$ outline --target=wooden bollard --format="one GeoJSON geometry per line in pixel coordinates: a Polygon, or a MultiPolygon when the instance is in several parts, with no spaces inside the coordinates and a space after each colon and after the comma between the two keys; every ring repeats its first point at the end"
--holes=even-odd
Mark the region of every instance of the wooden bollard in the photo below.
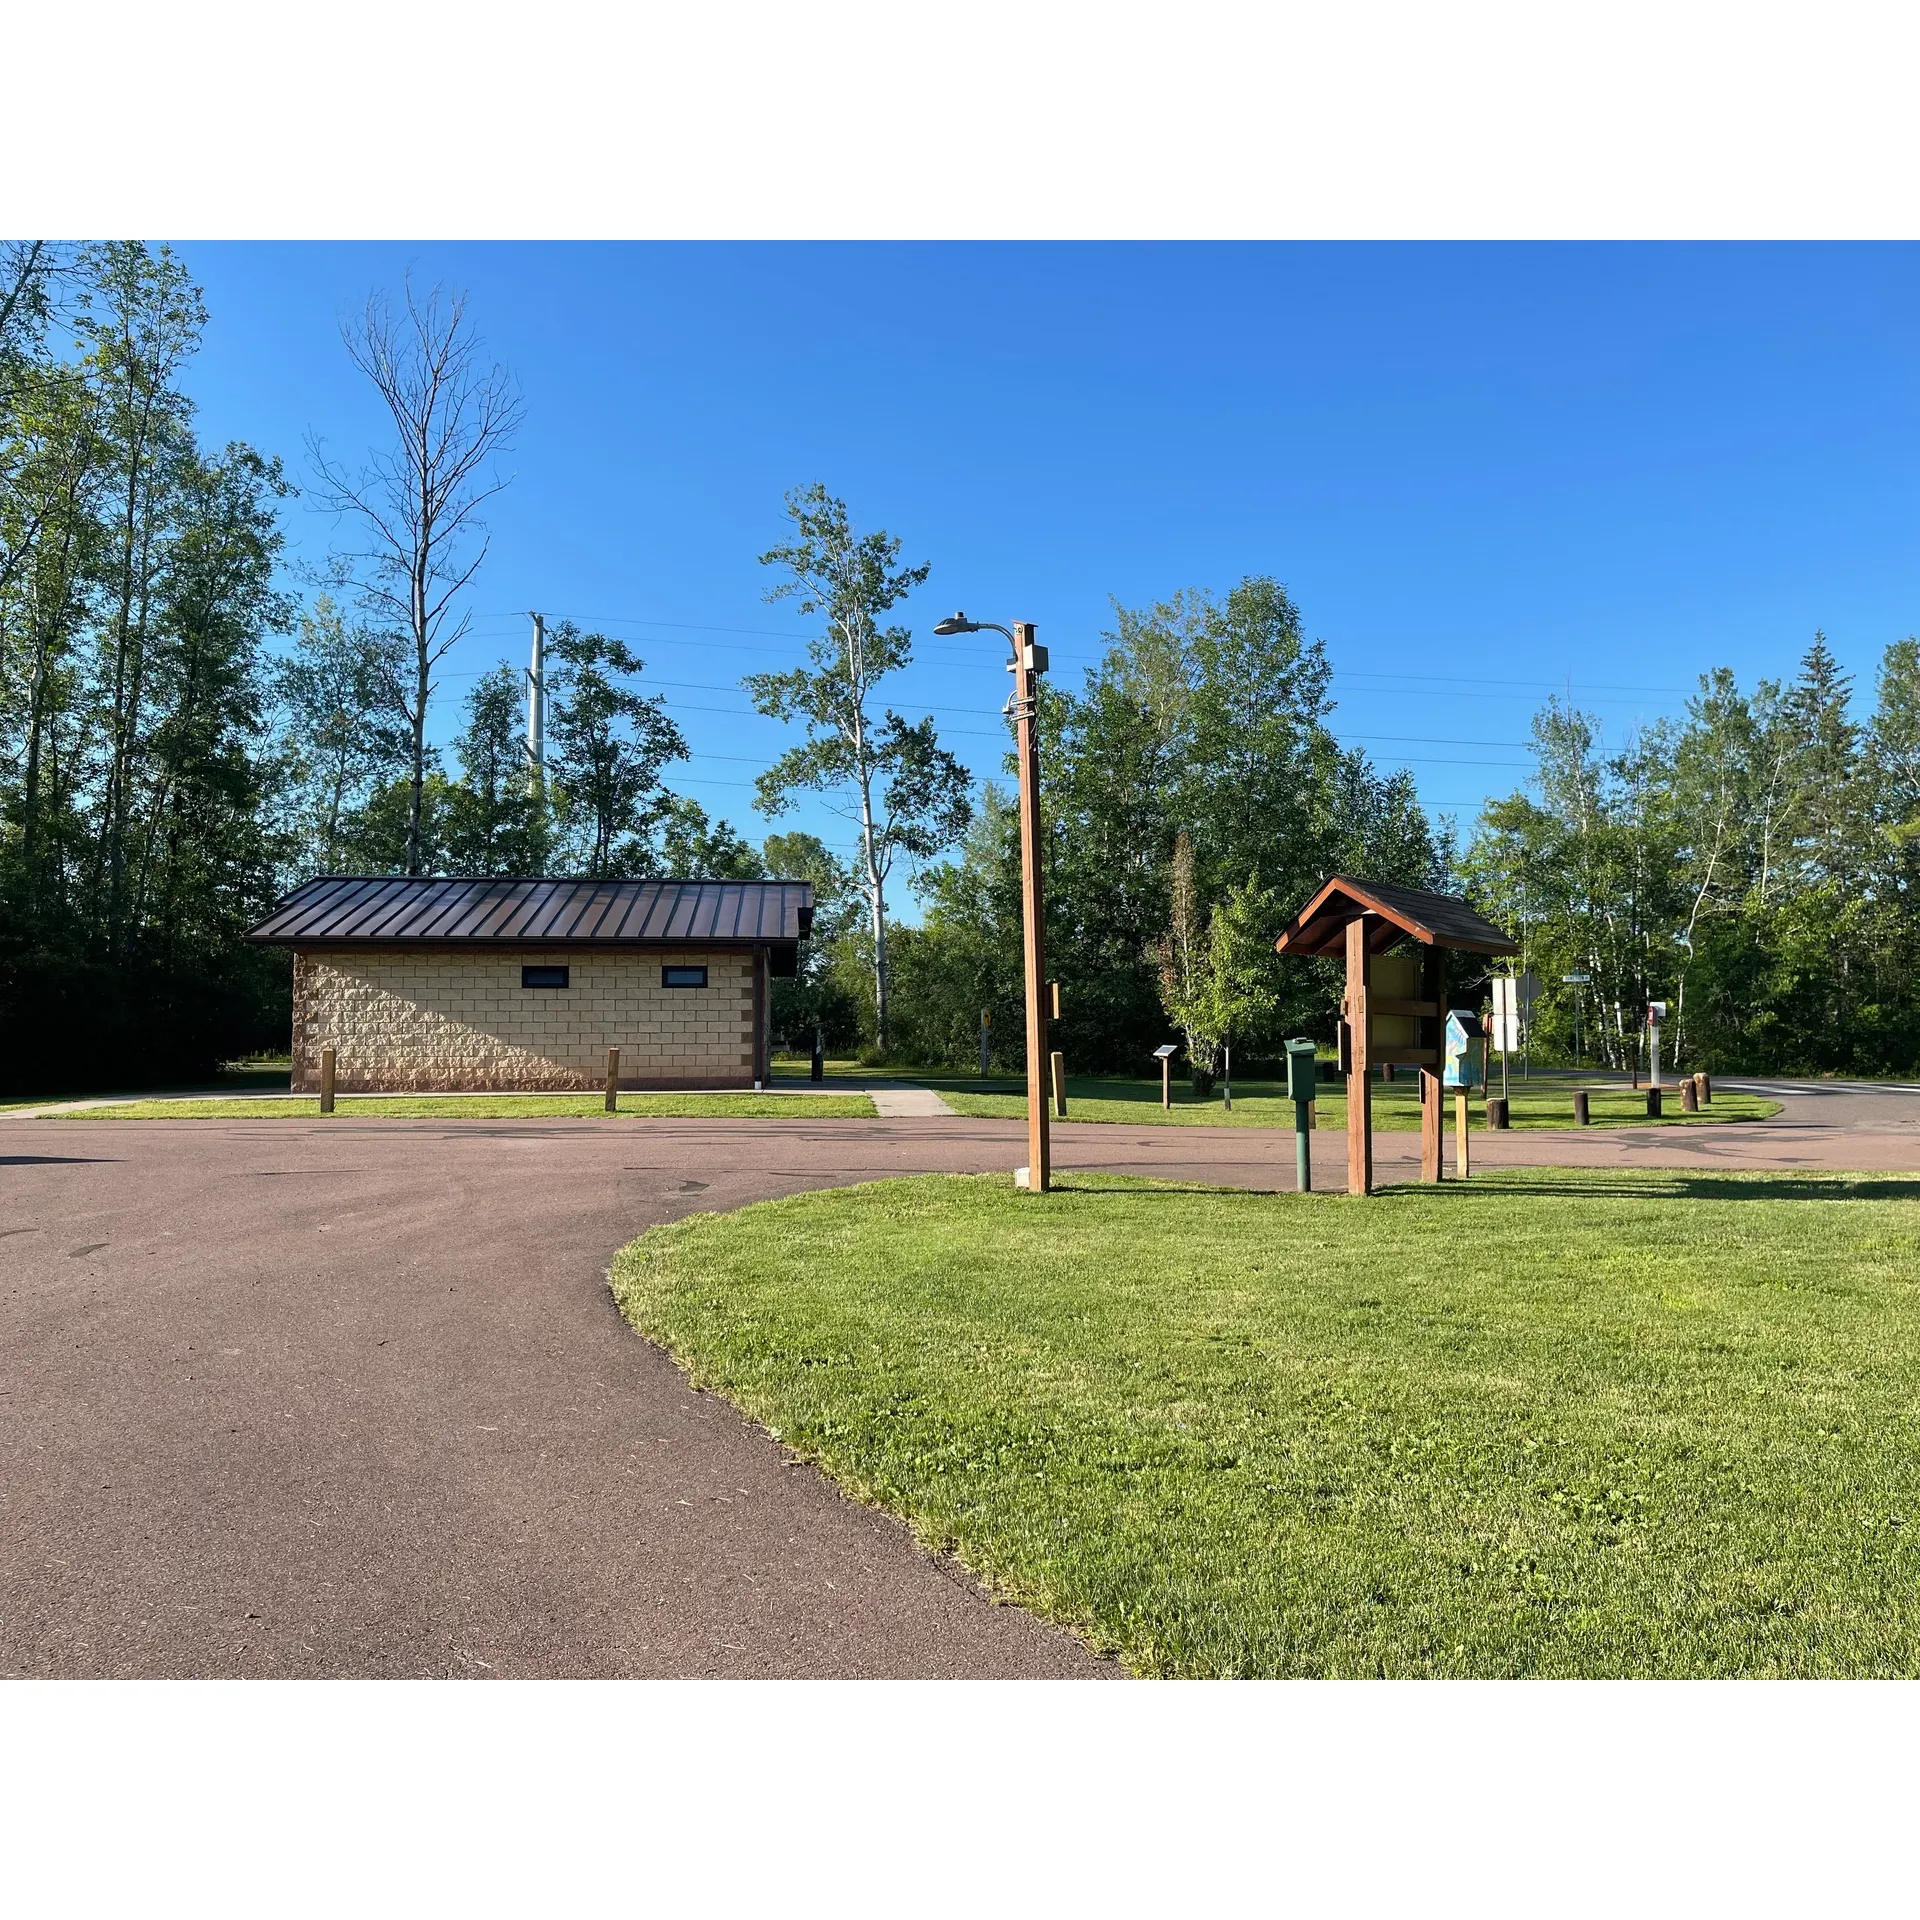
{"type": "Polygon", "coordinates": [[[1710,1076],[1706,1071],[1700,1071],[1693,1076],[1698,1092],[1699,1101],[1702,1106],[1710,1106],[1712,1097],[1710,1076]]]}
{"type": "Polygon", "coordinates": [[[1656,1119],[1662,1117],[1662,1089],[1658,1087],[1649,1087],[1646,1091],[1646,1117],[1656,1119]]]}
{"type": "Polygon", "coordinates": [[[1051,1076],[1055,1116],[1062,1119],[1067,1116],[1067,1104],[1066,1081],[1063,1052],[1055,1051],[1050,1054],[1051,1076]]]}
{"type": "Polygon", "coordinates": [[[606,1113],[617,1113],[620,1052],[619,1047],[609,1047],[606,1052],[606,1062],[604,1095],[606,1113]]]}
{"type": "Polygon", "coordinates": [[[1494,1095],[1486,1101],[1487,1125],[1491,1130],[1509,1130],[1510,1124],[1509,1098],[1494,1095]]]}
{"type": "Polygon", "coordinates": [[[1683,1112],[1696,1113],[1699,1109],[1699,1097],[1697,1081],[1692,1076],[1683,1080],[1681,1084],[1681,1107],[1683,1112]]]}
{"type": "Polygon", "coordinates": [[[336,1052],[333,1046],[326,1046],[321,1050],[320,1069],[319,1110],[322,1115],[332,1114],[335,1109],[336,1052]]]}
{"type": "Polygon", "coordinates": [[[1590,1124],[1590,1097],[1587,1090],[1581,1089],[1573,1093],[1573,1111],[1576,1126],[1585,1127],[1590,1124]]]}
{"type": "Polygon", "coordinates": [[[1457,1176],[1461,1181],[1470,1178],[1470,1103],[1468,1089],[1460,1088],[1455,1091],[1455,1119],[1457,1176]]]}

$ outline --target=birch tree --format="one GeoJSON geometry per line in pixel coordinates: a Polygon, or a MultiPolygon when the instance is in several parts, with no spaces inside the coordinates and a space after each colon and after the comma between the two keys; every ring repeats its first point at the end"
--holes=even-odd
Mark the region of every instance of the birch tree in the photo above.
{"type": "Polygon", "coordinates": [[[946,849],[964,832],[971,818],[970,777],[957,758],[940,746],[931,716],[912,723],[889,707],[876,712],[878,683],[910,661],[912,636],[904,626],[885,624],[885,616],[929,577],[928,565],[902,566],[900,539],[882,530],[858,534],[845,504],[817,484],[789,494],[786,505],[795,537],[761,556],[761,564],[782,569],[786,577],[766,592],[769,602],[792,598],[803,615],[823,620],[825,631],[807,643],[812,666],[744,677],[742,685],[762,715],[803,724],[807,737],[780,757],[756,782],[756,807],[771,819],[790,810],[799,792],[818,792],[859,834],[856,876],[865,903],[878,1045],[884,1053],[889,1037],[888,884],[899,856],[922,862],[946,849]]]}

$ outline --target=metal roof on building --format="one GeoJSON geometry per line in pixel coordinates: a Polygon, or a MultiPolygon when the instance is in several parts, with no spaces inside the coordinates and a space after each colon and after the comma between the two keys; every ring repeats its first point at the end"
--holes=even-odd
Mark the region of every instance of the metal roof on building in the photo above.
{"type": "Polygon", "coordinates": [[[287,945],[382,943],[593,945],[752,945],[793,942],[811,932],[813,886],[801,881],[723,881],[321,876],[293,890],[247,937],[257,943],[287,945]]]}
{"type": "Polygon", "coordinates": [[[1275,943],[1280,953],[1331,956],[1344,950],[1345,928],[1353,921],[1371,915],[1375,923],[1366,934],[1370,949],[1379,953],[1408,935],[1425,944],[1492,955],[1516,954],[1519,947],[1501,930],[1459,897],[1336,875],[1326,882],[1275,943]]]}

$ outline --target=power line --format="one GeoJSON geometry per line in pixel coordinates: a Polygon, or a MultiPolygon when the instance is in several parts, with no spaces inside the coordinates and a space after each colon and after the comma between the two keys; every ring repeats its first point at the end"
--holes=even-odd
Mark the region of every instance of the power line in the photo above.
{"type": "MultiPolygon", "coordinates": [[[[1475,688],[1495,686],[1623,695],[1658,695],[1689,697],[1699,692],[1697,687],[1666,687],[1556,679],[1505,679],[1475,673],[1472,677],[1475,688]]],[[[565,616],[579,622],[661,628],[676,631],[761,636],[783,640],[790,645],[804,644],[818,636],[714,624],[659,620],[650,617],[572,614],[565,616]]],[[[1414,689],[1427,684],[1440,691],[1458,691],[1457,682],[1447,677],[1334,666],[1333,679],[1368,680],[1398,683],[1414,689]]],[[[978,660],[990,656],[992,649],[944,648],[932,642],[915,639],[914,648],[955,659],[978,660]]],[[[1070,646],[1050,645],[1049,651],[1057,658],[1097,666],[1106,653],[1084,653],[1070,646]]],[[[484,621],[517,620],[525,615],[496,614],[475,616],[484,621]]],[[[727,648],[732,651],[771,652],[769,648],[727,648]]],[[[705,643],[718,649],[720,643],[705,643]]]]}

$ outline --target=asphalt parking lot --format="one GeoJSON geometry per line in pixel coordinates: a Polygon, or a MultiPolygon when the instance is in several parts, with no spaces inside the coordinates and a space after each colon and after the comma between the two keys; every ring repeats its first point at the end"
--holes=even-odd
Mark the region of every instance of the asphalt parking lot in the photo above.
{"type": "MultiPolygon", "coordinates": [[[[0,1137],[0,1674],[84,1676],[1102,1676],[1118,1670],[1019,1608],[995,1603],[891,1520],[848,1501],[727,1405],[699,1392],[618,1317],[603,1280],[612,1253],[650,1224],[798,1190],[910,1172],[1004,1169],[1025,1155],[1017,1124],[943,1117],[865,1121],[7,1120],[0,1137]]],[[[1770,1087],[1787,1105],[1769,1124],[1478,1137],[1476,1164],[1920,1168],[1920,1089],[1770,1087]]],[[[1056,1163],[1260,1187],[1292,1185],[1292,1136],[1281,1131],[1079,1125],[1056,1130],[1056,1163]]],[[[1418,1136],[1382,1134],[1376,1142],[1383,1181],[1412,1175],[1418,1136]]],[[[1315,1136],[1316,1182],[1341,1183],[1344,1135],[1315,1136]]]]}

